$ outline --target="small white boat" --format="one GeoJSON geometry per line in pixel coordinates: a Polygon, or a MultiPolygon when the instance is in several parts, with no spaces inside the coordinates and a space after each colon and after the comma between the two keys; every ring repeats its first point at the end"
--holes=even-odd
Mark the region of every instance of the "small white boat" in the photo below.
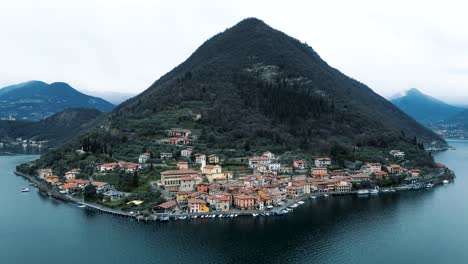
{"type": "Polygon", "coordinates": [[[288,212],[293,210],[290,208],[285,208],[285,210],[289,211],[288,212]]]}
{"type": "Polygon", "coordinates": [[[329,195],[325,193],[325,194],[322,195],[325,197],[329,197],[329,195]]]}
{"type": "Polygon", "coordinates": [[[86,208],[86,205],[80,205],[77,207],[82,208],[86,208]]]}
{"type": "Polygon", "coordinates": [[[26,187],[22,189],[21,192],[28,192],[31,190],[27,187],[26,187]]]}
{"type": "Polygon", "coordinates": [[[302,205],[302,204],[306,203],[303,201],[298,201],[298,204],[302,205]]]}
{"type": "Polygon", "coordinates": [[[201,214],[200,218],[204,218],[206,216],[202,215],[201,214]]]}
{"type": "Polygon", "coordinates": [[[195,215],[194,215],[190,218],[195,219],[199,216],[195,215]]]}
{"type": "Polygon", "coordinates": [[[379,190],[377,189],[372,189],[371,191],[370,189],[370,194],[379,194],[379,190]]]}
{"type": "Polygon", "coordinates": [[[319,198],[316,196],[310,196],[310,198],[315,199],[319,198]]]}
{"type": "Polygon", "coordinates": [[[274,208],[273,207],[272,205],[269,205],[265,208],[270,209],[274,208]]]}
{"type": "Polygon", "coordinates": [[[285,209],[281,210],[282,215],[283,214],[285,214],[289,213],[289,211],[285,209]]]}
{"type": "Polygon", "coordinates": [[[447,180],[443,180],[443,184],[448,184],[450,182],[447,180]]]}
{"type": "Polygon", "coordinates": [[[253,218],[254,217],[258,216],[258,214],[254,213],[252,213],[253,218]]]}
{"type": "Polygon", "coordinates": [[[368,195],[369,194],[369,190],[367,189],[360,189],[359,191],[358,189],[357,195],[368,195]]]}
{"type": "Polygon", "coordinates": [[[433,188],[434,186],[434,184],[430,183],[429,182],[426,186],[426,188],[433,188]]]}
{"type": "Polygon", "coordinates": [[[230,214],[231,219],[233,216],[234,218],[234,214],[230,214]]]}
{"type": "Polygon", "coordinates": [[[298,206],[299,205],[295,203],[289,206],[292,208],[297,208],[298,206]]]}
{"type": "Polygon", "coordinates": [[[221,213],[219,216],[218,214],[218,218],[222,218],[223,216],[221,213]]]}
{"type": "Polygon", "coordinates": [[[238,214],[235,214],[234,217],[238,217],[238,214]]]}

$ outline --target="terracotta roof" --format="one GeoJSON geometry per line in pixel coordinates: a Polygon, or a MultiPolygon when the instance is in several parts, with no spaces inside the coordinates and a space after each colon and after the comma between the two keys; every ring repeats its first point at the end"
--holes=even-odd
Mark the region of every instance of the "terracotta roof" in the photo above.
{"type": "Polygon", "coordinates": [[[73,183],[68,183],[63,185],[59,188],[66,189],[72,189],[77,188],[77,184],[73,183]]]}
{"type": "Polygon", "coordinates": [[[193,170],[189,169],[184,169],[182,170],[170,170],[162,172],[161,171],[161,175],[175,175],[192,174],[197,174],[197,172],[193,170]]]}
{"type": "Polygon", "coordinates": [[[90,181],[79,179],[68,179],[64,182],[69,183],[84,184],[86,184],[90,181]]]}
{"type": "Polygon", "coordinates": [[[173,207],[177,205],[176,201],[172,200],[165,202],[161,204],[157,205],[157,207],[165,209],[168,209],[173,207]]]}
{"type": "Polygon", "coordinates": [[[198,199],[189,199],[188,202],[190,204],[205,204],[206,202],[202,200],[198,199]]]}
{"type": "Polygon", "coordinates": [[[92,184],[97,187],[101,187],[106,185],[109,183],[105,182],[93,182],[92,184]]]}

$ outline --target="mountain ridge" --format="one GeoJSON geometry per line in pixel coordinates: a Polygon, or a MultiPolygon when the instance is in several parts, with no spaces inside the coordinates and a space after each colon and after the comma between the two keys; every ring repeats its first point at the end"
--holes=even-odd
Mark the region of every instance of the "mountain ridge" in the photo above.
{"type": "Polygon", "coordinates": [[[54,82],[50,84],[40,81],[29,81],[24,83],[8,86],[0,90],[0,117],[5,118],[11,117],[20,120],[38,120],[43,119],[67,108],[74,108],[78,107],[89,108],[95,108],[102,111],[109,111],[113,109],[114,105],[100,98],[87,95],[80,92],[64,82],[54,82]]]}

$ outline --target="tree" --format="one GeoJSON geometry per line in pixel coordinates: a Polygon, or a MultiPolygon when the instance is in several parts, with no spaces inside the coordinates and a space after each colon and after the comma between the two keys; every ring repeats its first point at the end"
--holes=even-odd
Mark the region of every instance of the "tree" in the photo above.
{"type": "Polygon", "coordinates": [[[97,197],[97,190],[95,186],[90,184],[86,186],[85,187],[83,193],[83,197],[85,201],[91,201],[96,199],[97,197]]]}

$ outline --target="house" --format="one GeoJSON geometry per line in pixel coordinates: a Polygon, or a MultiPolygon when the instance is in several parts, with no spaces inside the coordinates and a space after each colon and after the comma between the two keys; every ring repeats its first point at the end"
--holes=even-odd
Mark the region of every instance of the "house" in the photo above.
{"type": "Polygon", "coordinates": [[[351,183],[358,183],[365,182],[369,182],[371,178],[370,179],[370,174],[363,173],[361,174],[353,175],[349,176],[351,183]]]}
{"type": "Polygon", "coordinates": [[[305,161],[303,160],[297,160],[293,161],[293,166],[296,170],[297,169],[301,170],[306,169],[307,165],[305,161]]]}
{"type": "Polygon", "coordinates": [[[212,154],[208,156],[208,163],[215,164],[219,163],[219,156],[215,155],[216,154],[212,154]]]}
{"type": "Polygon", "coordinates": [[[324,158],[319,158],[315,159],[315,167],[327,167],[331,165],[331,159],[327,157],[322,157],[324,158]]]}
{"type": "Polygon", "coordinates": [[[181,157],[190,158],[192,154],[192,150],[193,152],[192,148],[186,148],[188,149],[183,149],[181,152],[181,157]]]}
{"type": "Polygon", "coordinates": [[[90,181],[86,180],[79,179],[73,178],[69,179],[67,179],[66,178],[65,183],[72,183],[77,185],[78,187],[83,188],[90,183],[88,182],[90,181]]]}
{"type": "Polygon", "coordinates": [[[76,168],[73,169],[64,173],[66,174],[64,175],[65,179],[75,179],[78,174],[80,173],[80,169],[76,168]]]}
{"type": "Polygon", "coordinates": [[[367,174],[371,174],[382,171],[381,170],[381,164],[379,163],[368,163],[364,165],[363,165],[361,169],[363,173],[367,174]]]}
{"type": "Polygon", "coordinates": [[[118,168],[119,164],[115,162],[111,163],[106,163],[99,166],[99,171],[104,173],[107,172],[111,172],[117,169],[115,168],[118,168]]]}
{"type": "Polygon", "coordinates": [[[235,206],[240,209],[245,210],[251,210],[255,208],[255,203],[256,197],[242,194],[238,195],[236,195],[234,199],[234,206],[235,206]]]}
{"type": "Polygon", "coordinates": [[[412,177],[417,177],[421,175],[422,171],[418,169],[411,169],[409,172],[412,177]]]}
{"type": "Polygon", "coordinates": [[[122,199],[125,195],[123,192],[121,192],[114,190],[110,190],[105,192],[104,191],[103,196],[104,198],[111,201],[114,201],[122,199]]]}
{"type": "Polygon", "coordinates": [[[46,169],[41,169],[37,170],[38,176],[41,179],[45,179],[45,177],[50,176],[54,175],[53,174],[52,169],[48,168],[44,168],[46,169]]]}
{"type": "Polygon", "coordinates": [[[303,186],[299,185],[291,185],[293,186],[289,186],[286,188],[286,192],[287,198],[292,199],[297,198],[295,197],[299,196],[303,194],[303,186]]]}
{"type": "Polygon", "coordinates": [[[180,184],[179,191],[182,192],[192,192],[195,188],[195,183],[194,176],[185,176],[180,178],[180,184]]]}
{"type": "Polygon", "coordinates": [[[145,164],[148,160],[150,157],[150,153],[142,153],[144,154],[140,154],[138,161],[141,164],[145,164]]]}
{"type": "Polygon", "coordinates": [[[228,196],[223,196],[218,199],[217,199],[215,204],[216,208],[216,211],[225,212],[229,211],[230,209],[231,202],[231,198],[228,196]]]}
{"type": "Polygon", "coordinates": [[[141,165],[137,163],[127,162],[123,161],[119,161],[118,163],[121,170],[125,171],[127,173],[133,173],[141,169],[141,165]]]}
{"type": "Polygon", "coordinates": [[[157,213],[167,213],[171,212],[175,210],[177,206],[177,202],[173,200],[170,200],[156,206],[155,206],[153,210],[157,213]]]}
{"type": "Polygon", "coordinates": [[[348,172],[344,170],[337,170],[330,172],[330,177],[333,178],[346,177],[348,176],[348,172]]]}
{"type": "Polygon", "coordinates": [[[280,169],[280,173],[291,173],[293,172],[293,168],[291,167],[281,167],[280,169]]]}
{"type": "Polygon", "coordinates": [[[161,183],[167,190],[172,191],[178,191],[181,183],[181,178],[187,176],[192,176],[197,175],[197,172],[193,170],[189,169],[184,169],[180,170],[173,170],[165,171],[161,172],[161,183]]]}
{"type": "Polygon", "coordinates": [[[202,173],[205,174],[210,175],[223,172],[222,171],[222,167],[219,165],[207,165],[202,169],[202,173]]]}
{"type": "Polygon", "coordinates": [[[189,199],[188,202],[188,207],[189,213],[204,213],[209,212],[209,207],[207,206],[205,201],[198,199],[189,199]]]}
{"type": "Polygon", "coordinates": [[[195,159],[195,163],[198,164],[205,164],[206,162],[206,155],[204,154],[198,153],[194,155],[195,159]]]}
{"type": "Polygon", "coordinates": [[[212,182],[216,180],[224,180],[231,179],[233,175],[232,172],[222,172],[222,167],[219,165],[207,165],[202,168],[202,173],[205,174],[209,182],[212,182]]]}
{"type": "Polygon", "coordinates": [[[188,169],[188,162],[181,161],[180,160],[177,164],[178,169],[181,170],[188,169]]]}
{"type": "Polygon", "coordinates": [[[197,187],[197,191],[199,192],[203,192],[207,193],[209,190],[209,184],[207,184],[201,183],[203,184],[198,184],[197,187]]]}
{"type": "Polygon", "coordinates": [[[402,170],[401,166],[397,164],[392,164],[388,166],[387,165],[387,169],[390,174],[401,174],[402,170]]]}
{"type": "Polygon", "coordinates": [[[60,180],[59,176],[53,175],[49,176],[46,176],[44,179],[46,182],[53,185],[58,183],[60,180]]]}
{"type": "Polygon", "coordinates": [[[167,145],[178,145],[179,141],[179,138],[168,138],[161,141],[163,142],[163,143],[167,145]]]}
{"type": "Polygon", "coordinates": [[[252,157],[250,158],[249,159],[249,167],[251,168],[255,168],[259,165],[266,166],[266,167],[271,163],[271,159],[267,157],[252,157]]]}
{"type": "Polygon", "coordinates": [[[311,169],[312,178],[313,177],[318,178],[322,178],[328,176],[328,169],[325,167],[315,167],[311,169]]]}
{"type": "Polygon", "coordinates": [[[274,160],[275,158],[275,154],[271,153],[273,152],[267,151],[265,152],[263,152],[261,157],[265,157],[271,159],[269,160],[274,160]]]}
{"type": "Polygon", "coordinates": [[[380,172],[373,173],[371,176],[375,179],[380,180],[384,178],[389,176],[389,174],[388,173],[384,171],[380,171],[380,172]]]}
{"type": "Polygon", "coordinates": [[[67,183],[62,185],[58,188],[60,189],[64,192],[67,193],[71,193],[79,189],[80,189],[77,184],[73,183],[67,183]]]}
{"type": "Polygon", "coordinates": [[[403,151],[397,150],[391,150],[390,152],[390,156],[391,154],[394,158],[401,159],[405,158],[405,153],[403,151]]]}
{"type": "Polygon", "coordinates": [[[341,193],[349,193],[351,191],[352,187],[352,183],[348,181],[345,181],[341,180],[335,184],[335,191],[341,193]]]}
{"type": "Polygon", "coordinates": [[[168,135],[169,137],[184,138],[189,137],[191,133],[191,131],[186,129],[173,128],[173,129],[168,130],[168,135]]]}
{"type": "Polygon", "coordinates": [[[168,159],[172,158],[173,154],[172,156],[172,153],[160,153],[160,159],[168,159]]]}
{"type": "Polygon", "coordinates": [[[268,165],[268,170],[275,171],[276,171],[280,170],[281,166],[281,164],[279,163],[271,163],[269,164],[268,165]]]}
{"type": "Polygon", "coordinates": [[[95,182],[97,181],[90,183],[95,186],[98,193],[102,193],[108,190],[112,189],[112,185],[108,184],[110,183],[104,182],[95,182]]]}

